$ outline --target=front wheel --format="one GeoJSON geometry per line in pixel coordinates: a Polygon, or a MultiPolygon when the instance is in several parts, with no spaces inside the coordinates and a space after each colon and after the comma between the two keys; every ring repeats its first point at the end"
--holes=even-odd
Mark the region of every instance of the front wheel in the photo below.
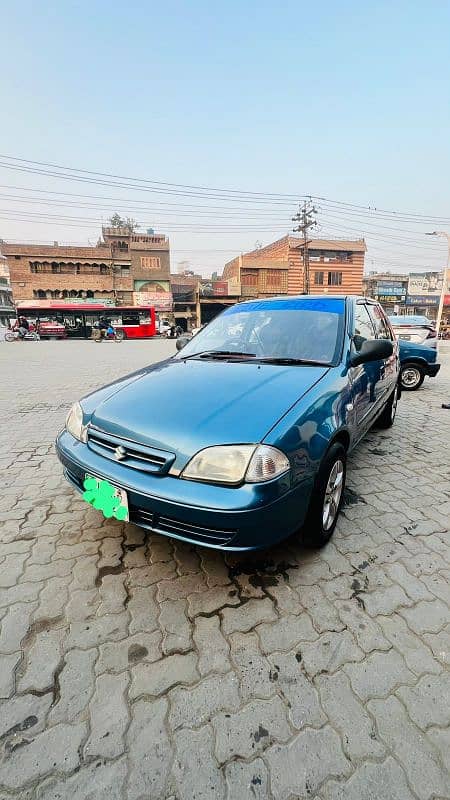
{"type": "Polygon", "coordinates": [[[117,330],[115,334],[115,338],[116,342],[120,342],[124,340],[125,338],[125,334],[123,330],[117,330]]]}
{"type": "Polygon", "coordinates": [[[410,391],[417,390],[422,384],[425,377],[425,373],[423,369],[420,365],[413,363],[406,363],[402,365],[400,375],[400,380],[402,388],[406,391],[410,391]]]}
{"type": "Polygon", "coordinates": [[[5,341],[10,342],[14,342],[16,337],[12,331],[7,331],[5,334],[5,341]]]}
{"type": "Polygon", "coordinates": [[[336,442],[330,447],[322,461],[316,478],[308,511],[302,533],[302,539],[305,544],[314,547],[322,547],[329,541],[335,529],[341,507],[346,477],[346,450],[341,443],[336,442]]]}

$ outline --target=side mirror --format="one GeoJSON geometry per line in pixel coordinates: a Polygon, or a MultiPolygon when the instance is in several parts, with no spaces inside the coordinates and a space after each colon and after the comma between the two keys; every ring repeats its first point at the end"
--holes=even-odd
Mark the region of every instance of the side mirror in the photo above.
{"type": "Polygon", "coordinates": [[[179,337],[178,337],[176,341],[176,349],[179,351],[189,342],[192,337],[187,335],[183,335],[179,337]]]}
{"type": "Polygon", "coordinates": [[[365,340],[362,344],[360,350],[352,355],[350,359],[350,366],[356,366],[362,364],[389,358],[393,353],[393,345],[392,341],[385,339],[378,339],[374,340],[365,340]]]}

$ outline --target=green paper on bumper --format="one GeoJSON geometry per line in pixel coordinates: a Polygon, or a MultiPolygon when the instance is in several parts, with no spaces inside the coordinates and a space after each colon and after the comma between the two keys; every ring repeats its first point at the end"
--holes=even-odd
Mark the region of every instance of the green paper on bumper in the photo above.
{"type": "Polygon", "coordinates": [[[83,499],[97,510],[101,511],[106,518],[114,518],[120,521],[129,521],[128,499],[126,491],[114,486],[107,481],[102,479],[98,479],[93,476],[86,475],[83,485],[84,486],[83,499]]]}

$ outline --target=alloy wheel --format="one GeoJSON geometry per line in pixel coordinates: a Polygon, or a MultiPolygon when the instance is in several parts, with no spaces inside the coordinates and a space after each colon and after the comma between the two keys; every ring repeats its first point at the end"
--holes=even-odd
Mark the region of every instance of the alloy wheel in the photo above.
{"type": "Polygon", "coordinates": [[[333,464],[326,487],[323,505],[322,520],[323,527],[325,531],[329,530],[332,526],[337,515],[341,498],[343,488],[344,470],[344,466],[342,461],[338,459],[333,464]]]}

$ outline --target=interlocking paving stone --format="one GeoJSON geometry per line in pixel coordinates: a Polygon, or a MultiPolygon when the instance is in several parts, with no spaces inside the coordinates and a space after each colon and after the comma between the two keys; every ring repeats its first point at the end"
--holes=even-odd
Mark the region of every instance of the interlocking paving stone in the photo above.
{"type": "Polygon", "coordinates": [[[279,697],[274,697],[268,700],[252,700],[239,711],[231,714],[221,713],[216,716],[213,721],[216,740],[216,755],[219,763],[223,763],[234,757],[249,758],[264,750],[274,741],[286,741],[291,735],[291,730],[287,720],[287,709],[279,697]]]}
{"type": "Polygon", "coordinates": [[[90,342],[40,343],[39,348],[2,348],[0,470],[5,478],[0,504],[0,798],[27,800],[179,800],[196,797],[258,800],[448,800],[450,758],[448,676],[450,661],[450,546],[448,518],[450,456],[441,439],[448,413],[439,407],[450,395],[450,348],[443,342],[438,355],[443,364],[437,380],[426,380],[420,391],[403,395],[393,430],[372,430],[349,458],[348,483],[354,494],[339,521],[332,541],[320,551],[307,550],[295,538],[262,554],[235,555],[188,545],[104,517],[85,503],[64,480],[52,443],[74,398],[175,350],[173,342],[153,341],[94,351],[90,342]]]}
{"type": "Polygon", "coordinates": [[[130,764],[128,775],[128,800],[140,800],[144,797],[148,797],[154,800],[163,800],[172,758],[172,751],[167,732],[165,722],[168,704],[164,697],[152,702],[141,700],[133,705],[133,714],[126,738],[128,756],[130,764]]]}
{"type": "Polygon", "coordinates": [[[270,660],[272,667],[271,673],[274,684],[288,701],[289,710],[288,715],[295,729],[301,729],[307,726],[319,727],[326,722],[326,717],[320,705],[318,691],[311,681],[302,672],[301,652],[291,653],[275,653],[270,656],[270,660]]]}
{"type": "Polygon", "coordinates": [[[445,796],[449,787],[449,776],[442,767],[437,753],[432,745],[411,721],[400,701],[394,697],[390,697],[385,700],[371,700],[368,704],[369,711],[374,715],[379,733],[382,738],[403,767],[415,792],[422,800],[426,800],[434,795],[440,795],[445,796]]]}
{"type": "Polygon", "coordinates": [[[340,667],[348,662],[360,661],[364,658],[364,653],[356,643],[351,633],[347,630],[339,633],[324,633],[316,641],[302,643],[300,650],[304,666],[306,671],[309,675],[313,676],[319,673],[331,673],[335,671],[340,667]]]}
{"type": "Polygon", "coordinates": [[[63,780],[51,780],[38,789],[37,800],[64,800],[68,798],[72,800],[108,800],[123,800],[127,769],[126,757],[113,761],[101,762],[97,761],[83,768],[73,775],[63,780]]]}
{"type": "Polygon", "coordinates": [[[173,773],[180,800],[210,800],[210,798],[221,800],[225,797],[225,784],[222,773],[218,770],[213,751],[213,736],[210,726],[206,726],[197,731],[189,730],[181,730],[174,733],[175,755],[173,773]]]}
{"type": "Polygon", "coordinates": [[[381,652],[375,651],[369,654],[365,660],[357,664],[346,664],[344,669],[350,679],[351,686],[358,696],[364,701],[374,697],[385,697],[389,694],[398,686],[403,683],[415,683],[415,675],[410,671],[401,655],[396,650],[392,649],[387,652],[381,652]]]}
{"type": "Polygon", "coordinates": [[[188,620],[185,612],[186,608],[186,601],[182,599],[177,600],[169,600],[162,602],[159,621],[163,634],[163,641],[162,645],[164,654],[168,654],[176,652],[186,652],[192,648],[192,643],[191,626],[188,620]]]}
{"type": "Polygon", "coordinates": [[[238,678],[233,671],[224,675],[213,674],[205,678],[192,689],[178,687],[172,690],[169,695],[170,702],[169,723],[173,730],[182,726],[191,728],[198,727],[209,720],[213,715],[222,710],[235,711],[239,708],[240,703],[238,678]]]}
{"type": "Polygon", "coordinates": [[[58,678],[59,688],[58,696],[55,700],[49,718],[51,724],[65,721],[74,722],[87,707],[94,690],[94,666],[97,656],[97,650],[71,650],[65,654],[58,678]]]}
{"type": "Polygon", "coordinates": [[[48,775],[56,767],[58,773],[68,773],[75,769],[79,763],[79,749],[86,732],[86,723],[81,723],[76,725],[58,725],[39,733],[36,737],[24,735],[20,746],[10,750],[8,757],[4,758],[0,766],[0,784],[11,790],[17,789],[24,785],[48,775]]]}
{"type": "Polygon", "coordinates": [[[141,695],[161,695],[173,686],[180,684],[191,684],[196,682],[200,677],[197,670],[197,656],[194,652],[183,654],[173,654],[151,664],[143,662],[137,664],[132,670],[132,684],[130,690],[130,696],[133,700],[141,695]]]}
{"type": "Polygon", "coordinates": [[[310,618],[306,612],[299,615],[286,615],[272,624],[263,624],[257,627],[256,630],[261,642],[262,651],[266,653],[277,651],[289,650],[301,642],[309,642],[317,639],[318,635],[313,626],[310,618]]]}
{"type": "Polygon", "coordinates": [[[223,635],[220,629],[220,620],[216,617],[207,618],[203,617],[196,617],[194,625],[193,638],[199,653],[198,668],[202,677],[210,672],[227,672],[230,667],[229,657],[230,649],[229,644],[223,635]]]}
{"type": "Polygon", "coordinates": [[[385,748],[377,739],[372,720],[361,703],[356,698],[352,691],[347,676],[341,672],[331,676],[317,676],[316,683],[319,689],[322,706],[328,718],[341,735],[344,751],[352,762],[367,758],[380,758],[385,752],[385,748]]]}
{"type": "Polygon", "coordinates": [[[128,685],[129,679],[127,674],[123,673],[119,675],[102,675],[97,678],[95,690],[89,709],[90,717],[90,734],[84,748],[85,757],[97,757],[114,758],[122,754],[125,748],[124,735],[128,722],[129,715],[125,695],[128,685]]]}
{"type": "Polygon", "coordinates": [[[272,669],[272,665],[265,655],[261,653],[258,637],[253,631],[245,634],[237,633],[233,634],[229,637],[231,648],[231,657],[236,669],[239,679],[240,691],[243,701],[257,696],[261,698],[272,696],[276,690],[276,681],[277,671],[272,669]]]}
{"type": "Polygon", "coordinates": [[[265,759],[270,769],[270,782],[273,795],[276,800],[295,795],[302,797],[311,796],[329,776],[343,777],[349,774],[351,770],[351,765],[342,751],[338,734],[327,726],[319,730],[308,729],[300,733],[288,744],[284,745],[276,744],[267,751],[265,759]]]}
{"type": "Polygon", "coordinates": [[[406,706],[409,716],[420,728],[425,729],[430,726],[436,726],[445,727],[450,726],[450,672],[445,672],[438,675],[424,675],[414,687],[404,686],[400,687],[396,693],[406,706]]]}
{"type": "Polygon", "coordinates": [[[332,780],[322,791],[324,800],[379,800],[383,798],[391,800],[415,800],[415,796],[408,787],[405,775],[402,769],[390,756],[382,763],[373,763],[367,762],[359,767],[351,777],[344,783],[340,784],[332,780]]]}
{"type": "Polygon", "coordinates": [[[264,763],[259,757],[248,763],[241,761],[233,761],[226,765],[225,770],[225,776],[227,788],[226,800],[256,800],[266,800],[269,795],[268,784],[267,769],[264,763]]]}
{"type": "Polygon", "coordinates": [[[245,632],[250,630],[260,623],[265,622],[269,622],[278,618],[272,602],[268,597],[263,599],[251,599],[247,602],[238,608],[225,608],[222,612],[222,628],[225,635],[238,631],[245,632]]]}

